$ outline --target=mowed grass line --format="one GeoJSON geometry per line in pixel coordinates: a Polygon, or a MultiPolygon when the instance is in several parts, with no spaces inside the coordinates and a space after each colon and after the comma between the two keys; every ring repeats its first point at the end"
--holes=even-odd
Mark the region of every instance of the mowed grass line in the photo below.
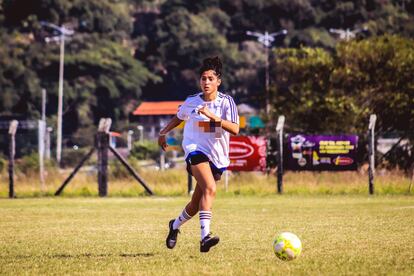
{"type": "Polygon", "coordinates": [[[397,275],[414,275],[414,199],[409,196],[325,196],[274,195],[270,196],[242,196],[218,198],[214,204],[212,230],[220,236],[221,243],[206,254],[199,253],[199,233],[198,216],[183,226],[177,247],[173,250],[166,249],[165,242],[168,221],[179,213],[187,201],[187,197],[96,198],[51,198],[0,200],[0,274],[13,275],[27,274],[31,275],[90,274],[182,275],[397,275]],[[275,234],[282,231],[295,232],[303,241],[303,251],[299,259],[291,262],[282,262],[275,257],[272,250],[272,241],[275,234]]]}

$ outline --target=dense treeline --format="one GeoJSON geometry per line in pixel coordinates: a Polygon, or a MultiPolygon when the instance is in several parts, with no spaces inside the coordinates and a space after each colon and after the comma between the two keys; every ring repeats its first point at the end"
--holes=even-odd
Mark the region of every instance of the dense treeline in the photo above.
{"type": "Polygon", "coordinates": [[[55,125],[58,87],[59,47],[58,43],[45,43],[45,38],[54,34],[52,30],[41,26],[41,20],[72,28],[76,32],[66,44],[64,96],[64,134],[87,136],[102,116],[113,117],[115,128],[122,130],[128,126],[130,113],[141,100],[183,99],[197,88],[197,69],[204,56],[219,55],[224,60],[225,70],[223,89],[234,96],[239,103],[244,102],[262,108],[264,101],[264,66],[266,59],[263,45],[246,35],[246,31],[273,32],[286,28],[288,35],[277,37],[270,54],[270,72],[271,118],[284,113],[288,118],[288,130],[331,133],[346,132],[364,134],[369,113],[378,113],[380,131],[390,133],[413,140],[414,134],[410,131],[414,123],[414,0],[356,0],[352,1],[274,0],[173,0],[165,1],[125,0],[0,0],[0,116],[10,115],[33,119],[40,117],[41,87],[48,90],[47,114],[49,123],[55,125]],[[365,29],[349,41],[341,40],[328,30],[331,28],[342,29],[365,29]]]}

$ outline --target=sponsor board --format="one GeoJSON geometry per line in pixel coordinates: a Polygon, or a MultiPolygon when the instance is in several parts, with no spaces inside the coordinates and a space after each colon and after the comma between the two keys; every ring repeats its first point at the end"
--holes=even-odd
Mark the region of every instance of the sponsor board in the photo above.
{"type": "Polygon", "coordinates": [[[265,137],[259,136],[231,136],[230,139],[230,150],[229,148],[230,164],[227,170],[236,171],[265,171],[266,167],[266,148],[267,142],[265,137]]]}
{"type": "Polygon", "coordinates": [[[288,136],[287,165],[287,169],[292,170],[310,170],[315,171],[332,170],[336,171],[349,170],[356,170],[357,166],[355,161],[357,150],[358,140],[358,136],[354,135],[340,135],[336,136],[320,135],[313,135],[296,134],[288,136]]]}

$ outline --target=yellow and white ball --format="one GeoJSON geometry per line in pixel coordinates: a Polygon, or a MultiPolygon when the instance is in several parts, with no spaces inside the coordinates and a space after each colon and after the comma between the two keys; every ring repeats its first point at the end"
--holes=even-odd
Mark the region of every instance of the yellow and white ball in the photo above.
{"type": "Polygon", "coordinates": [[[298,257],[300,254],[302,250],[302,244],[300,240],[295,234],[288,232],[283,232],[276,236],[273,243],[273,249],[276,256],[280,259],[285,261],[289,261],[294,259],[298,257]]]}

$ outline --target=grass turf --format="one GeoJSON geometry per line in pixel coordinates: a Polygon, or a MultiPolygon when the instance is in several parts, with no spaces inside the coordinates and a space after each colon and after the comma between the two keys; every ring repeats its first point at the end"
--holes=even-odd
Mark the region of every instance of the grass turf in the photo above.
{"type": "Polygon", "coordinates": [[[216,199],[213,212],[212,230],[221,237],[221,242],[207,254],[199,253],[199,231],[198,218],[193,219],[183,226],[177,246],[174,250],[169,250],[164,246],[168,220],[180,213],[188,197],[96,198],[62,198],[0,199],[0,274],[99,274],[176,275],[334,275],[356,274],[363,275],[412,275],[414,271],[414,199],[410,196],[387,196],[337,195],[333,196],[295,195],[243,196],[223,197],[216,199]],[[301,239],[303,244],[302,256],[291,262],[284,262],[277,259],[272,250],[272,241],[275,235],[283,230],[296,233],[301,239]]]}

